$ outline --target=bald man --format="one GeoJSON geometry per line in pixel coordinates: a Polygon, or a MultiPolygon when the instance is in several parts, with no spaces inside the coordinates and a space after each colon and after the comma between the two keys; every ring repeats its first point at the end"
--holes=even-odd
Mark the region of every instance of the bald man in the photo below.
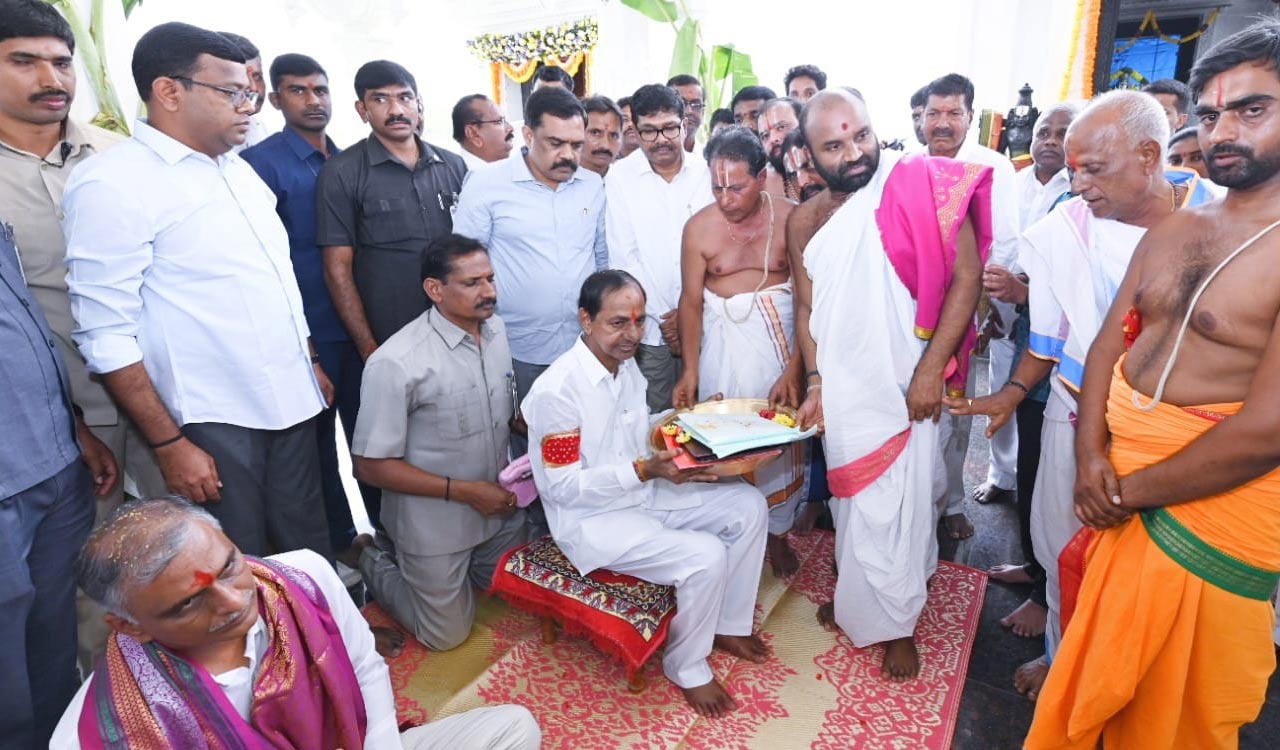
{"type": "Polygon", "coordinates": [[[1014,680],[1017,689],[1035,701],[1062,638],[1059,554],[1082,526],[1074,511],[1073,490],[1076,474],[1074,423],[1086,356],[1137,246],[1147,230],[1183,206],[1200,204],[1211,197],[1192,172],[1164,170],[1164,145],[1168,139],[1168,123],[1158,103],[1147,94],[1119,90],[1099,96],[1072,121],[1066,137],[1067,164],[1073,170],[1072,189],[1077,195],[1024,232],[1017,256],[1028,276],[1031,331],[1028,352],[1003,388],[989,396],[973,400],[947,399],[952,415],[989,415],[988,436],[1006,424],[1032,388],[1053,373],[1050,395],[1044,412],[1039,466],[1033,492],[1030,525],[1035,557],[1046,572],[1046,654],[1018,668],[1014,680]]]}
{"type": "Polygon", "coordinates": [[[990,241],[990,168],[943,159],[881,151],[864,101],[851,91],[840,89],[821,92],[804,107],[800,124],[817,170],[829,188],[793,210],[786,229],[796,294],[795,328],[805,367],[805,398],[800,411],[803,426],[824,425],[839,571],[834,602],[819,608],[819,621],[829,629],[839,626],[857,647],[885,643],[882,676],[897,681],[913,679],[920,669],[913,635],[937,560],[935,502],[942,483],[939,424],[943,390],[963,393],[966,356],[976,338],[972,320],[981,287],[981,270],[990,241]]]}
{"type": "Polygon", "coordinates": [[[223,532],[218,521],[202,508],[180,497],[136,499],[114,511],[90,537],[76,560],[76,582],[106,610],[105,620],[112,629],[105,655],[71,701],[48,746],[53,750],[113,747],[146,748],[363,748],[373,750],[445,750],[460,748],[534,750],[540,746],[541,732],[529,711],[514,705],[482,707],[399,733],[388,666],[374,648],[374,638],[330,564],[313,551],[299,550],[262,559],[244,555],[223,532]]]}

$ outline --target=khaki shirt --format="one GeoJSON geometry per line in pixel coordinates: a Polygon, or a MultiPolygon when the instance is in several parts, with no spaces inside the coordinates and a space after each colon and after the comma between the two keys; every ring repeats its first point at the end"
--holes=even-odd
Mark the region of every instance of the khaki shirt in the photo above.
{"type": "Polygon", "coordinates": [[[61,203],[66,182],[74,167],[89,157],[122,140],[121,136],[91,125],[80,125],[68,118],[63,139],[48,155],[42,157],[11,147],[0,140],[0,215],[13,226],[22,269],[31,290],[46,316],[68,369],[74,401],[84,410],[86,423],[92,426],[115,425],[118,420],[116,408],[99,381],[91,380],[83,358],[70,337],[75,324],[71,313],[66,280],[66,245],[61,224],[62,215],[61,203]]]}
{"type": "MultiPolygon", "coordinates": [[[[361,403],[352,446],[353,454],[369,458],[399,458],[425,471],[457,480],[494,481],[508,462],[509,420],[514,412],[511,393],[512,361],[503,321],[495,315],[481,326],[481,343],[432,308],[404,326],[376,350],[366,363],[361,391],[361,403]]],[[[485,517],[463,502],[384,491],[381,519],[398,547],[409,554],[440,555],[470,549],[491,537],[502,527],[502,516],[485,517]]]]}

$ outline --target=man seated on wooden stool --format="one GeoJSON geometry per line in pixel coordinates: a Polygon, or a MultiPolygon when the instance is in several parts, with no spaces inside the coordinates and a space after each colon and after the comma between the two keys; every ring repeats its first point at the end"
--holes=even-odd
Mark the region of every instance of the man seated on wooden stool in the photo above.
{"type": "Polygon", "coordinates": [[[721,717],[738,706],[715,678],[706,659],[714,646],[759,664],[768,658],[768,649],[752,628],[765,544],[767,513],[763,495],[751,485],[734,479],[712,487],[718,477],[699,468],[681,469],[675,465],[675,450],[648,454],[649,424],[645,381],[633,359],[645,332],[645,292],[635,278],[620,270],[594,272],[584,283],[579,299],[580,340],[536,381],[521,407],[529,428],[530,446],[541,446],[531,465],[553,538],[572,563],[584,574],[603,568],[676,588],[677,610],[671,622],[663,665],[665,674],[681,689],[688,703],[704,717],[721,717]]]}

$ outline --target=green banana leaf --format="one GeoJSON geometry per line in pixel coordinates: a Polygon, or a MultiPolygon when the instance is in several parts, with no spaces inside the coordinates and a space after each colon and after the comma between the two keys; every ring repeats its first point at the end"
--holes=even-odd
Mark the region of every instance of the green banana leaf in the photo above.
{"type": "Polygon", "coordinates": [[[685,20],[678,30],[676,38],[669,72],[668,76],[674,76],[680,74],[692,74],[702,77],[703,67],[703,53],[699,45],[699,23],[695,20],[690,18],[685,20]]]}
{"type": "MultiPolygon", "coordinates": [[[[670,0],[621,0],[623,5],[634,9],[657,22],[674,24],[678,17],[677,7],[675,3],[670,0]]],[[[123,0],[128,4],[132,2],[138,2],[142,0],[123,0]]]]}

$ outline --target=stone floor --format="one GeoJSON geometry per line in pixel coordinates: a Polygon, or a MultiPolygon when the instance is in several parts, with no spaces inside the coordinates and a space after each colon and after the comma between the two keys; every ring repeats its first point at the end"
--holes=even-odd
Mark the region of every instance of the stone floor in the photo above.
{"type": "MultiPolygon", "coordinates": [[[[981,621],[972,656],[953,746],[954,750],[1018,750],[1031,722],[1034,706],[1012,688],[1012,674],[1016,667],[1043,652],[1042,640],[1019,638],[1000,626],[999,619],[1025,600],[1027,588],[993,583],[988,587],[981,621]]],[[[980,505],[967,500],[966,513],[977,529],[975,536],[959,545],[943,545],[942,554],[946,557],[982,569],[998,563],[1022,561],[1014,504],[980,505]]],[[[1267,750],[1280,746],[1280,678],[1279,671],[1272,679],[1266,702],[1258,720],[1242,729],[1240,750],[1267,750]]],[[[980,484],[986,477],[987,453],[984,420],[974,420],[970,448],[965,470],[966,490],[980,484]]],[[[978,392],[985,392],[985,382],[980,382],[978,392]]]]}

